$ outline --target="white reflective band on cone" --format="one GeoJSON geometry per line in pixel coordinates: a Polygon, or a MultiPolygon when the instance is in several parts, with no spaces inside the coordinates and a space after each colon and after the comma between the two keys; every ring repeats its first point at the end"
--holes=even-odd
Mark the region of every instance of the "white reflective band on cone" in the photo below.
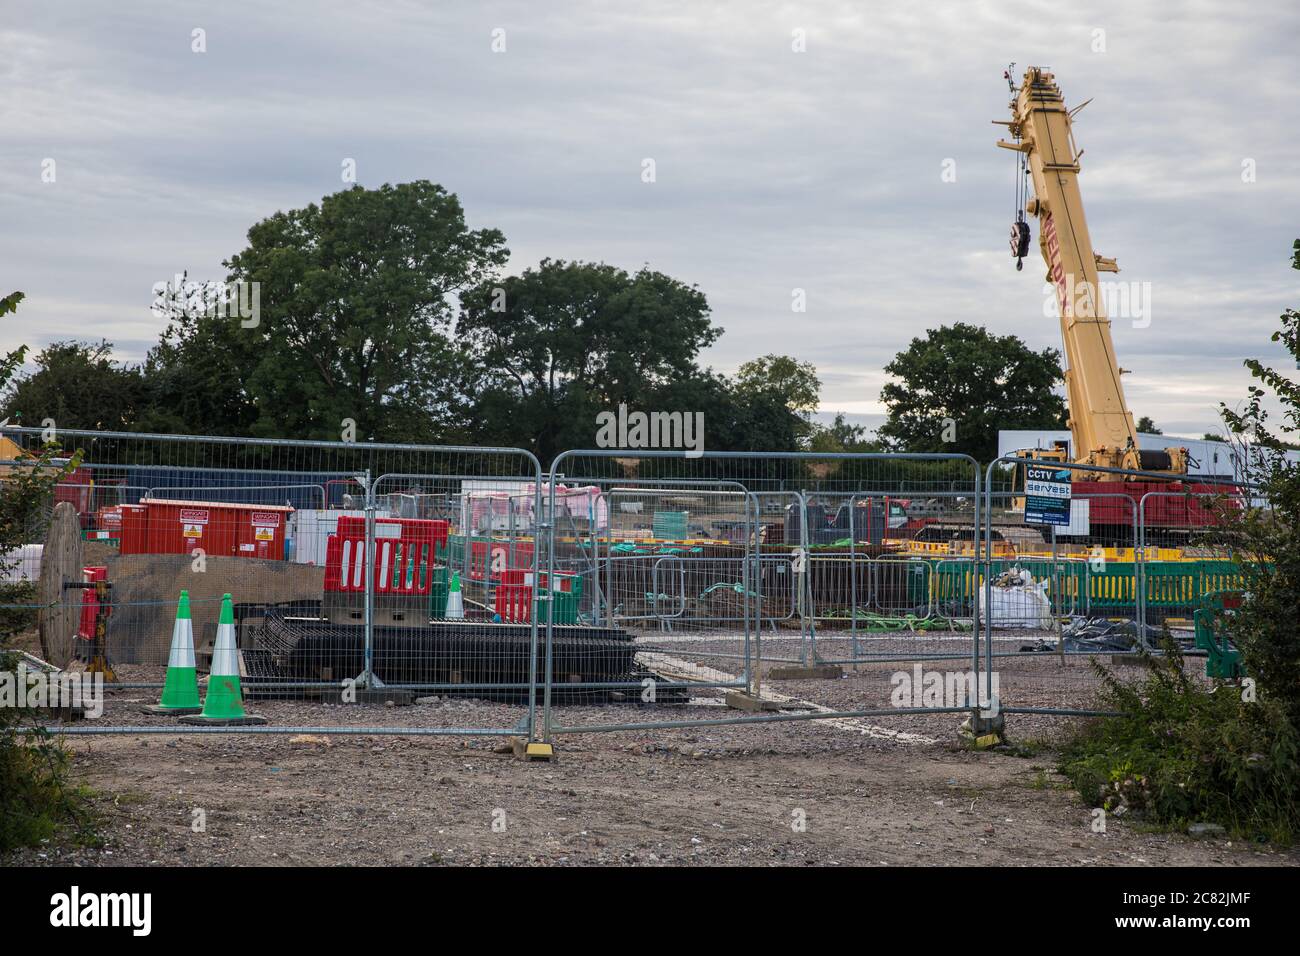
{"type": "Polygon", "coordinates": [[[238,661],[233,624],[219,624],[213,654],[210,675],[233,676],[238,676],[238,661]]]}
{"type": "Polygon", "coordinates": [[[169,654],[168,667],[192,668],[196,666],[192,627],[192,621],[187,618],[175,620],[172,641],[169,654]]]}

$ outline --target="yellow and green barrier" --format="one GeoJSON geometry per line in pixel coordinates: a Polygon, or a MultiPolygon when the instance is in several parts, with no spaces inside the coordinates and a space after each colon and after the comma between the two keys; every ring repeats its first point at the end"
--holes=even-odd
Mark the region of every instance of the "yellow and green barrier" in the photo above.
{"type": "MultiPolygon", "coordinates": [[[[1172,561],[1149,561],[1144,564],[1145,602],[1148,608],[1177,609],[1196,609],[1206,595],[1217,591],[1239,589],[1242,581],[1240,569],[1235,562],[1218,559],[1172,561]]],[[[1135,566],[1133,562],[1106,561],[1095,565],[1086,560],[1057,560],[1057,601],[1094,611],[1133,611],[1136,605],[1135,566]]],[[[930,578],[930,592],[936,606],[971,604],[983,582],[975,563],[937,560],[930,578]]],[[[995,577],[1014,567],[1026,570],[1038,581],[1051,579],[1053,562],[1049,559],[997,559],[991,565],[995,577]]]]}

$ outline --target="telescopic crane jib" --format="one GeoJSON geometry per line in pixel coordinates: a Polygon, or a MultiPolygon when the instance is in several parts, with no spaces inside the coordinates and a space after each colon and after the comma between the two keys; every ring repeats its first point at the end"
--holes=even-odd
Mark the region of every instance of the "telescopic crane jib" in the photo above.
{"type": "MultiPolygon", "coordinates": [[[[1126,470],[1156,472],[1180,477],[1188,473],[1187,449],[1139,450],[1134,419],[1126,404],[1115,350],[1098,280],[1099,273],[1120,271],[1115,261],[1094,253],[1079,190],[1080,150],[1076,149],[1072,131],[1072,119],[1090,100],[1069,111],[1051,72],[1030,66],[1016,91],[1010,70],[1005,74],[1012,89],[1011,121],[993,121],[1008,128],[1014,142],[999,140],[997,146],[1019,153],[1016,220],[1012,225],[1011,246],[1018,266],[1029,250],[1030,230],[1024,212],[1039,220],[1039,247],[1047,267],[1047,282],[1055,287],[1067,368],[1065,376],[1073,456],[1076,463],[1126,470]],[[1027,171],[1034,193],[1021,204],[1024,175],[1027,171]]],[[[1059,461],[1067,460],[1064,449],[1034,450],[1029,456],[1059,461]]],[[[1098,480],[1125,481],[1124,475],[1098,475],[1098,480]]]]}

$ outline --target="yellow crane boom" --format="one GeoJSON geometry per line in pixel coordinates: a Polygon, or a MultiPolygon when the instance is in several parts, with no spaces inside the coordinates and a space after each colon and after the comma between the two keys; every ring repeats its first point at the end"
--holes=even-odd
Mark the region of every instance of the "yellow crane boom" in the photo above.
{"type": "MultiPolygon", "coordinates": [[[[1074,461],[1100,466],[1136,470],[1143,468],[1173,474],[1186,474],[1186,449],[1141,453],[1133,417],[1126,403],[1119,368],[1099,282],[1099,272],[1119,272],[1116,261],[1094,253],[1078,184],[1081,150],[1076,149],[1072,129],[1072,118],[1087,102],[1069,111],[1052,73],[1037,67],[1029,67],[1011,105],[1012,121],[993,121],[1006,126],[1016,141],[999,140],[997,146],[1022,153],[1034,192],[1023,208],[1039,222],[1039,247],[1047,267],[1047,282],[1055,287],[1067,367],[1065,378],[1074,461]]],[[[1012,253],[1021,259],[1028,253],[1029,226],[1020,216],[1012,229],[1012,253]]]]}

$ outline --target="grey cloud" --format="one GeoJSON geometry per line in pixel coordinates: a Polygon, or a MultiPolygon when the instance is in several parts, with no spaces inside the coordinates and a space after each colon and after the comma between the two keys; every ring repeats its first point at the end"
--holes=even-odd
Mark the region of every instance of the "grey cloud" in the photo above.
{"type": "Polygon", "coordinates": [[[825,409],[873,417],[885,362],[928,326],[962,320],[1020,336],[1036,349],[1060,344],[1056,320],[1043,318],[1039,264],[1016,274],[1004,245],[1012,208],[1013,157],[992,147],[1006,109],[1005,60],[1053,66],[1071,105],[1096,97],[1079,119],[1084,195],[1096,248],[1120,259],[1124,278],[1153,282],[1157,316],[1148,330],[1115,321],[1115,337],[1134,411],[1199,433],[1214,426],[1216,401],[1241,397],[1245,355],[1278,356],[1267,336],[1297,288],[1284,256],[1300,227],[1293,56],[1298,14],[1285,2],[1252,4],[1248,13],[1208,1],[1166,8],[1108,1],[1083,10],[1039,3],[889,5],[744,3],[566,4],[279,3],[254,6],[45,4],[10,2],[0,48],[6,133],[0,152],[7,227],[0,239],[5,284],[29,293],[15,320],[0,328],[0,347],[76,336],[112,338],[124,357],[139,359],[159,324],[148,312],[149,286],[181,270],[216,276],[255,219],[340,189],[339,162],[353,156],[363,185],[430,177],[460,195],[472,224],[502,228],[519,269],[546,257],[604,259],[632,269],[644,262],[702,287],[727,333],[704,359],[724,371],[757,354],[779,350],[817,363],[825,383],[825,409]],[[641,184],[638,164],[646,155],[658,161],[658,183],[641,184]],[[40,183],[39,162],[58,159],[58,184],[40,183]],[[508,53],[490,53],[490,30],[506,28],[508,53]],[[207,29],[208,53],[190,53],[192,28],[207,29]],[[807,290],[808,313],[790,313],[792,288],[807,290]],[[1241,158],[1258,161],[1258,182],[1240,182],[1241,158]],[[808,53],[790,52],[792,29],[807,30],[808,53]],[[957,183],[939,182],[944,158],[957,160],[957,183]],[[1089,51],[1093,29],[1106,29],[1107,53],[1089,51]]]}

